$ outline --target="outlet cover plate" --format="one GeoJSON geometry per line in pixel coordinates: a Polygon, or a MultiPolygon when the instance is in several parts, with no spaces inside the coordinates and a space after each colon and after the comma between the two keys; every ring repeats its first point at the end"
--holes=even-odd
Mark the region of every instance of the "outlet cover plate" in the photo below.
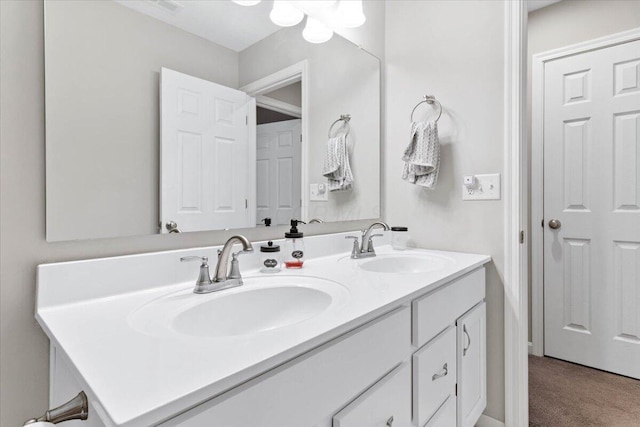
{"type": "Polygon", "coordinates": [[[463,200],[501,200],[501,184],[500,173],[496,174],[489,174],[475,175],[475,186],[472,188],[468,188],[464,185],[462,185],[462,196],[463,200]]]}
{"type": "Polygon", "coordinates": [[[310,184],[310,201],[328,201],[328,191],[327,184],[310,184]],[[325,191],[321,192],[321,187],[324,186],[324,190],[325,191]]]}

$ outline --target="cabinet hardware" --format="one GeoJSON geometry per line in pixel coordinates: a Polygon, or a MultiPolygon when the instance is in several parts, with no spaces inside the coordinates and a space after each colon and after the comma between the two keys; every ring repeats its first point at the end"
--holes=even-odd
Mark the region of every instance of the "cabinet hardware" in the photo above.
{"type": "Polygon", "coordinates": [[[392,415],[386,422],[386,426],[388,427],[392,427],[393,421],[394,421],[394,417],[392,415]]]}
{"type": "Polygon", "coordinates": [[[448,372],[448,363],[445,363],[440,371],[436,373],[432,376],[432,381],[434,381],[440,378],[447,376],[448,372]]]}
{"type": "Polygon", "coordinates": [[[466,328],[466,324],[464,325],[463,326],[463,331],[466,336],[468,340],[468,345],[464,347],[463,352],[463,356],[466,356],[466,354],[471,345],[471,339],[469,334],[466,328]]]}

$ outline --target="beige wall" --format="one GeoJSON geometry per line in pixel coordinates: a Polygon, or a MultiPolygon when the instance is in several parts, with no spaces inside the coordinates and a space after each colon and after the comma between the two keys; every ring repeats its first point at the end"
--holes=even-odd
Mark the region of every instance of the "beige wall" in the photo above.
{"type": "MultiPolygon", "coordinates": [[[[0,316],[0,425],[10,427],[21,425],[24,420],[44,412],[48,405],[48,340],[34,320],[36,266],[41,263],[218,244],[223,243],[232,232],[208,232],[79,241],[71,242],[47,243],[45,239],[45,174],[43,6],[42,1],[1,0],[0,5],[0,316]]],[[[307,226],[304,231],[311,234],[351,230],[366,226],[370,221],[350,222],[307,226]]],[[[357,35],[366,47],[378,51],[384,51],[377,28],[366,24],[357,35]]],[[[287,227],[273,227],[248,230],[244,233],[251,239],[258,240],[281,236],[287,227]]],[[[371,2],[372,14],[383,17],[385,5],[381,2],[371,2]]]]}
{"type": "Polygon", "coordinates": [[[490,254],[495,261],[487,268],[487,297],[488,415],[499,420],[504,420],[504,397],[503,282],[503,201],[461,201],[461,188],[463,174],[503,173],[503,3],[495,1],[407,1],[389,2],[386,12],[386,143],[384,152],[385,166],[385,218],[393,225],[407,225],[413,240],[418,246],[439,249],[490,254]],[[401,180],[402,152],[408,143],[409,121],[412,108],[426,93],[435,95],[442,103],[443,113],[439,123],[441,147],[441,165],[439,181],[434,191],[424,190],[401,180]]]}
{"type": "MultiPolygon", "coordinates": [[[[539,53],[594,39],[634,28],[640,27],[640,1],[634,0],[565,0],[553,5],[540,9],[529,14],[528,31],[528,57],[529,61],[528,70],[528,141],[531,136],[531,80],[532,56],[539,53]]],[[[531,339],[531,287],[529,287],[529,339],[531,339]]],[[[530,218],[534,225],[539,227],[539,219],[530,218]]],[[[529,159],[531,153],[529,146],[529,159]]]]}
{"type": "Polygon", "coordinates": [[[53,1],[47,3],[46,15],[47,183],[47,236],[49,241],[153,234],[157,233],[159,161],[159,77],[161,68],[165,67],[233,88],[238,88],[238,53],[111,1],[53,1]]]}

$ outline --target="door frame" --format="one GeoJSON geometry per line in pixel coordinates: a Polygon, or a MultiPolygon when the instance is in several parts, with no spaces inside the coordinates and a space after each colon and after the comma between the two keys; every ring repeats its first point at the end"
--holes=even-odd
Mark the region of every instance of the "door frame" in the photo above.
{"type": "Polygon", "coordinates": [[[532,228],[531,232],[532,244],[531,264],[532,274],[531,288],[532,304],[532,354],[539,356],[544,356],[544,249],[543,245],[544,233],[544,228],[536,225],[541,224],[544,218],[544,153],[543,149],[544,139],[544,105],[543,100],[545,64],[550,61],[595,50],[611,47],[617,45],[640,40],[640,27],[630,30],[540,53],[532,56],[532,106],[531,145],[532,154],[531,171],[531,202],[532,228]]]}
{"type": "Polygon", "coordinates": [[[240,89],[249,95],[255,97],[263,102],[270,99],[262,95],[269,92],[299,81],[301,82],[301,107],[300,111],[301,119],[301,132],[302,136],[301,149],[301,219],[308,218],[309,198],[308,156],[309,114],[309,68],[307,59],[297,63],[262,78],[242,86],[240,89]]]}

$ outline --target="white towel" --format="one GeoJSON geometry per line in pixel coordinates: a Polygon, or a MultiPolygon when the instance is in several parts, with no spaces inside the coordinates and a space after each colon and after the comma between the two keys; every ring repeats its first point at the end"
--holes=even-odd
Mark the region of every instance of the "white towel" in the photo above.
{"type": "Polygon", "coordinates": [[[329,191],[346,191],[352,188],[353,177],[349,160],[349,156],[346,139],[344,133],[329,139],[327,145],[327,151],[324,163],[323,175],[328,178],[328,185],[329,191]]]}
{"type": "Polygon", "coordinates": [[[438,179],[440,156],[440,147],[438,137],[437,122],[432,121],[430,122],[412,122],[410,142],[406,148],[402,160],[405,162],[402,174],[402,179],[414,184],[422,186],[430,189],[434,189],[438,179]]]}

